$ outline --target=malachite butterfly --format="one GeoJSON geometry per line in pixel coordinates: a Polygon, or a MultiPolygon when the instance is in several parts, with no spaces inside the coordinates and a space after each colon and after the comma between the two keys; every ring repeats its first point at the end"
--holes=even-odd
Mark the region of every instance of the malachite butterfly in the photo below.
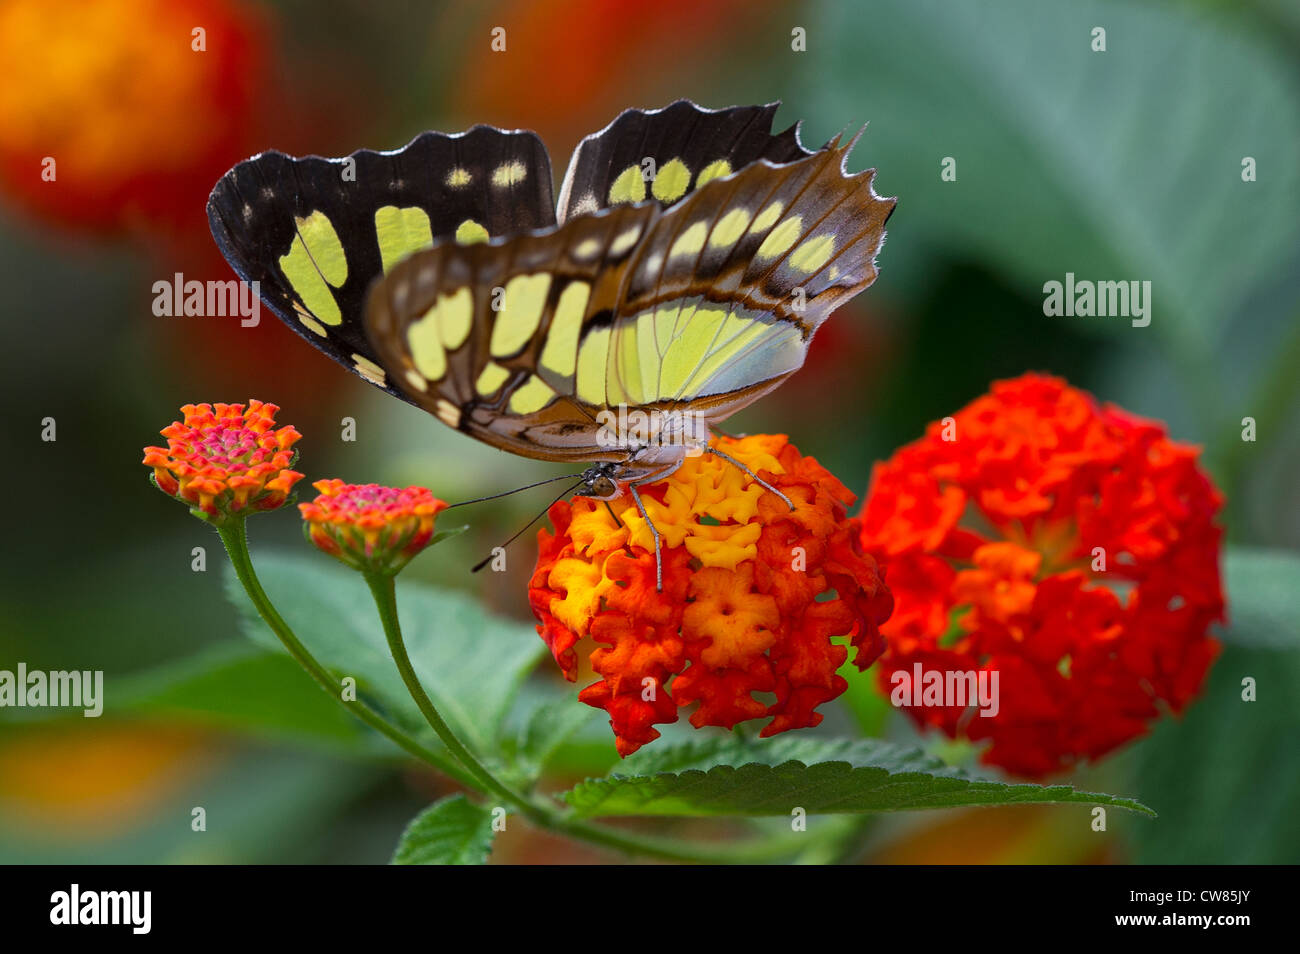
{"type": "Polygon", "coordinates": [[[800,145],[797,125],[775,135],[769,130],[778,104],[708,110],[684,100],[655,111],[628,110],[577,146],[554,203],[550,159],[535,133],[478,126],[458,135],[425,132],[396,152],[360,151],[345,159],[298,158],[268,151],[238,164],[217,183],[208,202],[209,221],[218,246],[242,280],[259,282],[266,302],[300,336],[366,380],[483,442],[534,459],[588,463],[582,493],[605,498],[666,475],[709,440],[709,427],[775,388],[803,364],[813,334],[831,312],[871,284],[894,200],[875,195],[872,170],[850,175],[843,168],[850,147],[835,139],[813,152],[800,145]]]}

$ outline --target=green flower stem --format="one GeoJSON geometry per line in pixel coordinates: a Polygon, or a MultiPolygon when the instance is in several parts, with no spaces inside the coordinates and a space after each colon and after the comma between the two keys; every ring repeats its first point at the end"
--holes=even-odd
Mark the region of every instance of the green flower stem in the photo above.
{"type": "Polygon", "coordinates": [[[427,763],[464,786],[496,794],[541,828],[630,855],[673,861],[713,863],[749,863],[789,856],[802,848],[802,840],[787,837],[725,844],[694,844],[670,838],[630,832],[574,818],[550,803],[515,791],[495,777],[451,731],[420,684],[406,652],[397,617],[393,577],[368,578],[400,674],[424,715],[455,759],[429,749],[387,721],[362,701],[344,701],[342,686],[307,649],[272,604],[255,573],[248,548],[245,520],[235,520],[218,530],[237,577],[254,607],[291,655],[323,689],[366,724],[416,758],[427,763]]]}
{"type": "Polygon", "coordinates": [[[401,632],[396,603],[394,574],[364,573],[365,578],[371,590],[395,664],[410,694],[430,725],[445,745],[478,780],[478,787],[499,797],[541,828],[633,855],[648,856],[667,860],[722,863],[750,862],[793,854],[806,844],[803,840],[771,839],[764,842],[694,845],[673,839],[635,834],[573,818],[544,801],[515,790],[499,779],[459,739],[445,721],[423,687],[411,663],[401,632]]]}
{"type": "Polygon", "coordinates": [[[541,806],[502,782],[464,745],[447,724],[424,689],[411,663],[402,635],[396,607],[395,576],[387,573],[365,572],[364,576],[371,590],[394,661],[409,693],[431,727],[451,753],[477,781],[477,787],[498,796],[537,823],[549,827],[552,820],[541,806]]]}
{"type": "Polygon", "coordinates": [[[245,519],[235,519],[218,530],[237,577],[254,607],[291,655],[326,692],[365,723],[417,758],[430,764],[463,785],[472,786],[474,779],[453,760],[427,748],[392,725],[362,701],[345,700],[341,683],[322,666],[300,641],[272,604],[255,573],[248,548],[245,519]]]}
{"type": "Polygon", "coordinates": [[[534,800],[509,788],[478,761],[451,731],[423,689],[411,665],[398,624],[393,577],[368,578],[398,669],[422,712],[456,759],[429,749],[394,726],[362,701],[345,701],[341,683],[326,670],[297,637],[267,596],[253,567],[248,547],[245,520],[237,519],[218,530],[237,577],[256,610],[291,655],[323,689],[366,724],[416,758],[436,768],[465,787],[493,792],[542,828],[627,854],[676,861],[724,863],[753,862],[792,854],[797,848],[785,839],[722,845],[696,845],[668,838],[641,835],[575,819],[542,800],[534,800]]]}
{"type": "Polygon", "coordinates": [[[755,863],[793,856],[811,845],[808,834],[788,835],[761,840],[753,839],[737,842],[696,844],[676,839],[628,832],[602,825],[561,817],[555,829],[571,836],[624,853],[667,860],[716,864],[740,864],[755,863]]]}

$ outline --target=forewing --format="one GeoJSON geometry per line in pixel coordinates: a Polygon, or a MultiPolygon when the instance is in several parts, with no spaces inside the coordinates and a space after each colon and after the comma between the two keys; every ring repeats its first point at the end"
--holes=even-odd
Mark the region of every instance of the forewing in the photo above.
{"type": "Polygon", "coordinates": [[[692,190],[761,159],[782,164],[811,155],[799,144],[796,125],[776,135],[770,129],[778,104],[709,110],[683,99],[659,110],[628,109],[601,131],[585,138],[573,153],[559,196],[559,221],[612,205],[652,199],[668,207],[692,190]]]}
{"type": "Polygon", "coordinates": [[[545,147],[534,133],[479,126],[459,135],[425,132],[396,152],[362,150],[342,159],[294,158],[278,152],[266,152],[238,164],[215,185],[208,202],[209,223],[218,247],[242,280],[259,283],[261,295],[278,317],[319,350],[389,393],[409,399],[387,379],[361,328],[366,293],[372,283],[404,257],[441,239],[480,243],[490,237],[554,224],[551,170],[545,147]]]}

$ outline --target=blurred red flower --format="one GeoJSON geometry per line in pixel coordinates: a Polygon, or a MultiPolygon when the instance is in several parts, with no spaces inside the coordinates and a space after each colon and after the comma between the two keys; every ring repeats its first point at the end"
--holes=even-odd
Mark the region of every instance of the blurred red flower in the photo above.
{"type": "Polygon", "coordinates": [[[1004,381],[877,467],[861,518],[861,542],[885,564],[897,609],[883,629],[889,644],[878,675],[886,693],[908,684],[917,671],[999,673],[997,715],[983,716],[967,704],[915,705],[915,696],[900,695],[912,720],[973,741],[989,740],[982,759],[1021,776],[1040,777],[1101,756],[1145,732],[1164,706],[1179,713],[1197,693],[1218,648],[1207,628],[1225,615],[1218,562],[1221,532],[1214,522],[1222,498],[1197,463],[1198,449],[1169,440],[1162,426],[1106,404],[1056,378],[1030,374],[1004,381]]]}

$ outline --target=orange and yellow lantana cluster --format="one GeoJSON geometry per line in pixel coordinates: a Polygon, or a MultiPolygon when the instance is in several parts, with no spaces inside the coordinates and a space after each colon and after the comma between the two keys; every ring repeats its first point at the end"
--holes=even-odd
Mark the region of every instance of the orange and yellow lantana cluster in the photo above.
{"type": "Polygon", "coordinates": [[[578,642],[588,636],[597,644],[589,660],[600,680],[581,691],[581,701],[608,711],[620,754],[627,755],[661,735],[654,725],[676,722],[679,708],[697,704],[691,724],[730,727],[750,719],[769,718],[762,736],[821,723],[817,707],[841,694],[848,684],[837,672],[849,654],[845,641],[857,649],[853,664],[865,670],[885,648],[879,629],[893,603],[874,560],[865,554],[846,510],[855,497],[814,459],[802,456],[784,436],[759,435],[740,439],[718,438],[714,444],[789,497],[794,509],[735,465],[711,453],[689,459],[670,478],[639,488],[646,510],[662,538],[663,590],[657,591],[653,535],[628,493],[610,504],[582,497],[550,508],[555,533],[540,532],[540,556],[528,590],[540,634],[569,680],[578,678],[578,642]]]}

